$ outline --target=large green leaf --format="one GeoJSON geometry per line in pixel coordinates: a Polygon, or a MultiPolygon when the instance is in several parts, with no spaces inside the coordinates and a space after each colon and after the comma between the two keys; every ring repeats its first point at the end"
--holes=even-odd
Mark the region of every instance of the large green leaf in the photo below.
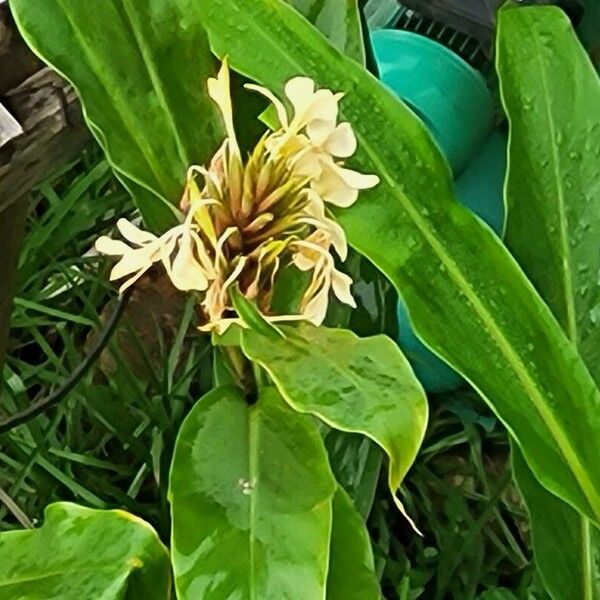
{"type": "MultiPolygon", "coordinates": [[[[600,302],[600,290],[595,280],[600,269],[600,253],[597,246],[600,235],[600,180],[597,173],[600,148],[600,83],[589,58],[579,43],[567,17],[556,8],[539,7],[502,11],[499,16],[497,64],[503,102],[510,123],[509,172],[506,186],[508,210],[506,238],[507,243],[546,301],[598,381],[600,374],[600,330],[596,313],[600,302]]],[[[555,599],[585,598],[589,600],[600,598],[600,534],[594,525],[539,484],[517,449],[513,448],[514,473],[530,512],[536,563],[547,588],[555,599]]]]}
{"type": "Polygon", "coordinates": [[[363,43],[361,26],[357,0],[285,0],[291,5],[322,32],[337,49],[361,64],[365,63],[365,53],[363,43]]]}
{"type": "Polygon", "coordinates": [[[513,470],[520,490],[526,502],[530,517],[535,563],[546,588],[554,600],[595,600],[600,598],[600,555],[598,551],[600,547],[600,532],[589,520],[582,517],[571,507],[558,499],[540,485],[523,459],[518,448],[513,448],[512,457],[513,470]]]}
{"type": "Polygon", "coordinates": [[[171,587],[169,559],[167,551],[152,528],[142,520],[122,511],[103,511],[90,509],[67,503],[57,503],[46,507],[44,524],[40,529],[1,533],[0,538],[0,599],[5,600],[73,600],[77,599],[116,600],[139,598],[150,600],[168,600],[171,587]]]}
{"type": "Polygon", "coordinates": [[[206,78],[213,73],[213,64],[195,0],[105,0],[98,2],[75,0],[13,0],[10,5],[21,32],[36,53],[73,83],[81,98],[88,123],[122,182],[133,194],[148,226],[161,229],[174,218],[168,205],[179,201],[187,168],[190,164],[205,164],[223,138],[214,107],[206,92],[206,78]]]}
{"type": "Polygon", "coordinates": [[[262,388],[257,403],[249,405],[238,388],[223,387],[212,391],[199,401],[183,423],[176,445],[171,472],[169,491],[173,517],[172,548],[176,586],[180,600],[248,599],[323,598],[325,592],[332,521],[332,500],[337,486],[329,468],[324,447],[315,424],[312,420],[289,409],[274,388],[262,388]]]}
{"type": "Polygon", "coordinates": [[[381,596],[378,581],[374,571],[374,561],[369,536],[364,523],[354,507],[349,495],[339,486],[333,500],[333,518],[329,569],[327,584],[327,600],[379,600],[381,596]]]}
{"type": "Polygon", "coordinates": [[[600,380],[600,286],[597,282],[600,265],[598,242],[600,238],[600,80],[586,52],[579,42],[567,16],[555,7],[528,7],[516,10],[502,10],[499,19],[497,62],[503,103],[510,122],[509,167],[506,189],[508,214],[505,242],[546,301],[570,339],[578,346],[596,380],[600,380]]]}
{"type": "Polygon", "coordinates": [[[600,392],[556,321],[499,240],[479,220],[454,200],[448,167],[425,128],[406,107],[357,64],[339,54],[326,39],[280,0],[197,0],[213,47],[218,55],[228,54],[235,68],[280,94],[287,79],[299,73],[313,77],[319,85],[347,93],[341,105],[341,117],[353,124],[360,148],[349,164],[380,175],[381,184],[367,193],[351,208],[337,212],[352,245],[374,262],[393,282],[406,301],[415,329],[426,343],[466,377],[484,397],[520,443],[526,459],[544,485],[598,521],[600,517],[600,392]],[[234,27],[241,11],[248,23],[241,32],[234,27]]]}
{"type": "Polygon", "coordinates": [[[259,364],[268,372],[284,397],[295,410],[315,415],[331,426],[348,432],[361,433],[372,439],[388,454],[390,461],[388,482],[395,499],[395,492],[414,460],[424,437],[428,413],[426,396],[403,354],[390,339],[382,335],[361,339],[348,330],[319,327],[303,324],[296,328],[289,326],[279,327],[286,337],[274,339],[246,329],[242,337],[242,348],[247,357],[259,364]]]}

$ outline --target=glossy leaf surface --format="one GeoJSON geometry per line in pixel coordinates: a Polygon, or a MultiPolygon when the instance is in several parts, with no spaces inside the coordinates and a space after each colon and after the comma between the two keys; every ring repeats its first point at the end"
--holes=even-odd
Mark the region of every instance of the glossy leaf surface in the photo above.
{"type": "Polygon", "coordinates": [[[310,22],[321,31],[338,50],[362,65],[365,60],[365,55],[362,38],[362,33],[357,0],[286,0],[290,4],[310,22]]]}
{"type": "Polygon", "coordinates": [[[580,44],[567,16],[555,7],[529,7],[502,11],[499,22],[498,50],[497,61],[504,107],[510,122],[509,167],[506,191],[508,214],[505,241],[557,318],[570,339],[576,343],[595,379],[600,381],[600,287],[597,276],[600,271],[600,253],[597,248],[600,237],[600,80],[585,50],[580,44]]]}
{"type": "Polygon", "coordinates": [[[122,511],[106,511],[94,510],[68,503],[57,503],[46,507],[44,524],[40,529],[1,533],[0,538],[0,598],[7,600],[20,599],[34,600],[67,599],[121,600],[132,598],[142,598],[150,600],[165,600],[169,598],[171,585],[168,553],[151,527],[140,519],[122,511]]]}
{"type": "Polygon", "coordinates": [[[333,500],[333,521],[331,539],[331,548],[327,586],[327,600],[378,600],[381,596],[378,582],[374,569],[374,562],[369,535],[363,520],[354,507],[352,501],[348,495],[342,488],[338,487],[333,500]]]}
{"type": "Polygon", "coordinates": [[[78,0],[14,0],[10,5],[22,34],[36,53],[73,83],[81,98],[88,124],[123,183],[133,195],[148,225],[161,230],[174,218],[168,206],[179,202],[188,165],[206,163],[223,139],[217,113],[206,92],[206,78],[213,74],[213,62],[194,0],[161,0],[149,3],[145,0],[108,0],[101,2],[82,2],[78,0]]]}
{"type": "Polygon", "coordinates": [[[325,450],[315,424],[310,418],[296,413],[287,406],[274,388],[263,388],[255,405],[249,405],[239,390],[233,387],[223,387],[212,391],[197,403],[181,426],[172,465],[169,491],[173,517],[172,548],[176,586],[179,600],[245,599],[322,598],[325,592],[332,521],[332,500],[337,486],[328,465],[325,450]]]}
{"type": "MultiPolygon", "coordinates": [[[[550,307],[597,380],[600,373],[600,332],[595,315],[600,298],[600,289],[596,281],[600,263],[597,241],[600,236],[600,182],[598,165],[600,150],[600,83],[586,52],[580,45],[567,17],[558,9],[537,7],[502,11],[499,18],[497,64],[504,107],[510,122],[509,171],[506,190],[508,207],[506,241],[550,307]]],[[[600,598],[600,532],[590,521],[542,487],[536,480],[517,448],[513,447],[514,473],[530,512],[536,564],[547,588],[555,600],[568,600],[575,597],[590,600],[600,598]]]]}
{"type": "Polygon", "coordinates": [[[595,600],[600,598],[600,555],[597,550],[600,546],[600,531],[587,519],[579,515],[573,508],[550,493],[540,485],[525,462],[520,451],[513,445],[512,458],[513,470],[518,486],[526,502],[531,524],[531,530],[535,562],[545,586],[554,600],[568,600],[576,598],[584,600],[595,600]]]}
{"type": "Polygon", "coordinates": [[[338,211],[338,218],[347,231],[349,242],[380,268],[390,279],[406,301],[413,325],[421,338],[475,386],[518,440],[526,459],[544,485],[595,519],[600,520],[600,393],[561,329],[513,259],[492,232],[453,199],[449,169],[426,130],[413,114],[359,66],[339,54],[322,36],[279,0],[199,0],[213,49],[220,55],[228,54],[234,67],[280,94],[285,81],[298,74],[312,76],[319,85],[347,93],[341,104],[341,118],[353,124],[360,148],[348,165],[379,174],[382,183],[367,193],[351,208],[338,211]],[[247,16],[247,26],[242,32],[233,29],[240,10],[247,16]]]}
{"type": "Polygon", "coordinates": [[[388,482],[393,495],[415,458],[424,436],[428,412],[426,397],[409,364],[398,348],[389,338],[382,336],[361,339],[348,330],[319,328],[304,323],[298,327],[286,326],[279,327],[286,337],[273,340],[247,329],[242,334],[242,350],[251,360],[261,365],[269,374],[286,400],[295,410],[315,415],[332,427],[345,431],[363,434],[373,440],[388,454],[390,461],[388,482]]]}

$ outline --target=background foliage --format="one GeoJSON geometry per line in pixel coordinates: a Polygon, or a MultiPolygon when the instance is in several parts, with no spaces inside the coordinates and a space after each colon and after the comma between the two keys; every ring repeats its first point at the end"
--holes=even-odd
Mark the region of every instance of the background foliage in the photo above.
{"type": "MultiPolygon", "coordinates": [[[[140,214],[155,227],[166,223],[186,166],[210,156],[220,135],[202,89],[189,96],[198,73],[191,61],[172,61],[193,52],[207,74],[214,63],[208,44],[220,55],[228,54],[240,73],[279,91],[286,78],[303,72],[322,85],[350,92],[342,110],[359,135],[358,165],[378,173],[383,183],[340,218],[357,253],[348,263],[359,279],[359,310],[351,315],[337,309],[329,314],[329,325],[350,325],[362,333],[391,332],[397,291],[403,295],[419,335],[473,384],[452,395],[429,398],[432,417],[419,458],[403,483],[402,502],[425,535],[417,538],[395,511],[379,447],[354,433],[335,433],[302,414],[290,434],[321,467],[328,452],[332,472],[322,468],[309,500],[293,492],[294,482],[285,480],[291,512],[303,517],[313,547],[325,551],[323,522],[334,519],[329,575],[310,562],[311,590],[337,593],[344,568],[342,546],[366,567],[372,560],[364,534],[345,541],[343,533],[359,523],[334,474],[368,521],[376,568],[387,598],[545,598],[537,572],[553,597],[568,597],[577,584],[554,575],[567,552],[585,597],[595,597],[595,523],[600,513],[598,390],[594,383],[596,293],[586,287],[599,257],[591,245],[578,243],[594,229],[597,170],[579,151],[597,134],[593,99],[598,93],[598,80],[562,13],[554,9],[510,9],[501,14],[498,62],[503,102],[511,124],[507,242],[523,271],[498,238],[454,200],[447,166],[421,123],[363,70],[354,3],[339,4],[345,35],[335,38],[321,2],[300,9],[334,45],[280,0],[199,2],[202,12],[179,0],[144,14],[134,0],[106,13],[106,27],[137,59],[132,75],[104,38],[83,34],[73,21],[91,35],[98,14],[87,4],[64,2],[59,10],[42,0],[31,10],[14,0],[20,25],[35,48],[79,86],[90,125],[118,178],[95,150],[41,186],[23,253],[2,404],[10,413],[51,391],[79,362],[111,308],[110,291],[97,267],[105,264],[90,250],[92,239],[135,210],[122,186],[134,195],[140,214]],[[566,518],[580,534],[552,553],[555,521],[546,516],[566,518]],[[513,39],[524,38],[518,50],[541,58],[535,79],[523,67],[513,39]],[[530,515],[512,482],[507,429],[513,439],[515,468],[530,515]],[[554,81],[553,59],[567,56],[566,81],[554,81]],[[327,514],[303,514],[317,496],[326,501],[327,514]],[[563,89],[587,90],[564,110],[563,89]],[[527,235],[541,224],[545,234],[536,246],[527,235]],[[183,19],[187,27],[181,40],[169,34],[183,19]],[[63,38],[82,53],[58,53],[63,38]],[[202,120],[198,130],[187,126],[189,113],[202,120]],[[551,277],[545,269],[547,256],[556,257],[551,277]],[[530,554],[536,548],[537,571],[530,554]],[[240,7],[249,20],[239,21],[240,7]]],[[[268,433],[288,403],[348,432],[366,430],[353,420],[371,398],[347,394],[357,411],[312,405],[304,382],[252,334],[244,334],[242,348],[270,372],[279,391],[265,387],[259,408],[250,407],[229,388],[220,387],[189,413],[195,399],[218,384],[223,374],[206,341],[189,332],[194,307],[151,273],[136,290],[117,336],[96,367],[58,409],[0,437],[1,528],[31,527],[51,500],[73,499],[98,509],[120,505],[151,522],[166,542],[170,527],[167,497],[174,503],[173,557],[177,589],[187,589],[185,559],[192,533],[177,516],[204,502],[207,515],[220,461],[203,445],[202,475],[184,496],[166,481],[177,432],[197,434],[226,405],[224,416],[240,424],[253,420],[268,433]]],[[[404,473],[401,448],[392,448],[382,420],[374,414],[367,431],[390,456],[391,488],[404,473]]],[[[266,496],[257,508],[279,539],[293,535],[266,496]]],[[[282,466],[252,462],[263,456],[286,456],[286,448],[245,457],[246,446],[229,451],[230,460],[246,460],[265,472],[282,466]]],[[[303,332],[293,349],[320,348],[324,341],[303,332]]],[[[177,450],[175,462],[193,470],[197,455],[177,450]]],[[[285,595],[289,582],[270,577],[271,593],[285,595]]],[[[221,447],[234,442],[225,426],[209,428],[222,436],[221,447]]],[[[304,490],[311,479],[298,463],[295,471],[304,490]]],[[[247,105],[251,122],[263,107],[255,101],[247,105]]],[[[283,557],[286,564],[302,564],[302,552],[283,557]]],[[[240,75],[234,84],[242,106],[245,98],[240,75]]],[[[418,446],[421,431],[402,440],[418,446]]],[[[373,582],[366,576],[361,585],[373,594],[373,582]]],[[[312,369],[327,373],[327,361],[322,360],[312,369]]],[[[235,513],[235,497],[222,500],[235,513]]],[[[423,400],[413,389],[414,405],[423,400]]],[[[239,523],[248,517],[240,508],[239,523]]]]}

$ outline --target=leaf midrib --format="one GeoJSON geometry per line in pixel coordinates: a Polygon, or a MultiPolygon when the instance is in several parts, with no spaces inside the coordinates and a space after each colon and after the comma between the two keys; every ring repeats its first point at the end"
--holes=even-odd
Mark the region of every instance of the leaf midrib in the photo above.
{"type": "MultiPolygon", "coordinates": [[[[412,206],[410,199],[398,189],[393,177],[379,159],[376,153],[360,131],[355,131],[357,139],[373,163],[387,182],[393,194],[399,201],[419,231],[443,264],[447,267],[450,276],[469,299],[488,332],[518,377],[524,389],[556,443],[567,464],[571,466],[572,473],[595,514],[600,518],[600,498],[561,426],[545,406],[543,393],[532,378],[510,342],[501,332],[490,313],[483,304],[454,260],[444,253],[444,249],[429,229],[416,208],[412,206]]],[[[247,23],[260,37],[287,57],[290,65],[302,72],[303,68],[286,51],[284,47],[275,44],[263,28],[259,27],[256,20],[248,19],[247,23]]],[[[475,383],[471,382],[480,394],[489,401],[488,397],[475,383]]],[[[264,0],[270,2],[271,6],[278,11],[272,0],[264,0]]],[[[511,431],[509,424],[504,422],[505,426],[511,431]]],[[[343,116],[346,112],[341,108],[340,112],[343,116]]]]}
{"type": "Polygon", "coordinates": [[[556,140],[557,133],[554,121],[552,117],[549,99],[551,96],[543,60],[542,59],[542,48],[538,36],[534,33],[533,38],[534,43],[538,49],[536,53],[536,58],[539,64],[539,70],[542,88],[544,92],[542,101],[551,139],[550,144],[552,156],[553,175],[557,191],[558,216],[559,224],[558,230],[563,258],[560,262],[560,269],[563,281],[562,287],[565,299],[565,306],[567,322],[567,335],[576,346],[578,337],[572,273],[572,258],[569,243],[569,228],[565,205],[565,190],[560,175],[561,162],[556,140]]]}
{"type": "Polygon", "coordinates": [[[191,162],[184,143],[177,126],[175,116],[167,98],[166,92],[160,77],[157,71],[155,63],[152,59],[152,53],[148,44],[133,15],[135,11],[131,6],[131,0],[123,0],[123,6],[127,15],[129,24],[134,34],[137,45],[145,67],[155,92],[160,105],[163,110],[171,129],[177,148],[180,160],[184,166],[184,169],[190,166],[191,162]]]}
{"type": "MultiPolygon", "coordinates": [[[[544,63],[542,59],[542,46],[536,33],[533,33],[533,41],[537,49],[536,56],[539,66],[539,71],[543,93],[542,102],[551,138],[550,145],[552,156],[553,173],[557,191],[558,215],[559,225],[558,229],[563,258],[560,262],[560,269],[563,281],[562,287],[565,299],[567,335],[574,345],[578,347],[579,334],[577,325],[572,272],[572,259],[568,237],[568,218],[565,205],[565,192],[560,175],[560,156],[557,145],[557,133],[551,110],[549,99],[551,95],[544,63]]],[[[582,514],[578,513],[580,524],[582,560],[582,581],[584,600],[593,600],[594,593],[593,582],[593,558],[591,550],[591,525],[588,519],[582,514]]]]}
{"type": "MultiPolygon", "coordinates": [[[[550,137],[550,143],[553,179],[556,189],[559,240],[562,253],[559,266],[562,282],[561,289],[564,296],[564,302],[566,322],[566,335],[576,348],[578,345],[579,335],[577,323],[572,271],[572,257],[569,242],[569,226],[565,202],[565,191],[560,174],[561,163],[559,151],[557,145],[557,132],[552,113],[552,108],[549,100],[552,96],[549,85],[546,69],[546,64],[542,57],[543,48],[536,31],[533,32],[532,40],[537,49],[535,53],[539,71],[539,81],[543,92],[541,102],[550,137]]],[[[594,595],[593,578],[593,558],[591,548],[591,522],[583,515],[578,512],[579,526],[581,539],[582,583],[583,600],[593,600],[594,595]]]]}
{"type": "MultiPolygon", "coordinates": [[[[105,79],[102,73],[102,69],[98,67],[94,53],[87,44],[81,31],[71,17],[69,11],[65,9],[63,0],[54,0],[56,1],[70,26],[74,36],[78,41],[82,50],[86,55],[91,71],[106,90],[110,90],[112,102],[119,107],[118,114],[128,134],[140,150],[156,180],[160,184],[162,188],[159,193],[162,194],[169,186],[164,179],[163,173],[156,161],[152,151],[136,134],[136,125],[132,123],[128,117],[130,111],[127,106],[127,102],[123,99],[118,86],[111,86],[109,81],[105,79]]],[[[130,173],[119,169],[125,175],[130,177],[130,173]]],[[[101,132],[101,128],[94,124],[94,127],[101,132]]],[[[86,111],[86,118],[93,123],[89,117],[86,111]]],[[[111,159],[111,164],[116,164],[115,160],[111,159]]],[[[52,65],[55,70],[60,72],[56,66],[52,65]]],[[[139,185],[147,186],[147,184],[141,184],[139,185]]],[[[108,146],[106,149],[108,155],[108,146]]]]}
{"type": "Polygon", "coordinates": [[[248,460],[249,480],[251,486],[249,500],[249,558],[250,562],[249,577],[249,588],[250,600],[259,600],[256,587],[256,528],[257,512],[258,473],[259,469],[258,462],[259,432],[259,409],[256,405],[248,409],[248,436],[249,456],[248,460]]]}

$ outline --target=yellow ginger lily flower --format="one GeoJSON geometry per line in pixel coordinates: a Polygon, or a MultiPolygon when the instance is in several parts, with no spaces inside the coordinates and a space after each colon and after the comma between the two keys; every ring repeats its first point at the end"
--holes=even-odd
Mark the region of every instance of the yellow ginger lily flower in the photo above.
{"type": "Polygon", "coordinates": [[[316,90],[314,81],[306,77],[295,77],[285,85],[285,94],[294,110],[294,116],[290,121],[285,106],[269,89],[249,83],[246,88],[257,91],[267,97],[275,107],[281,129],[272,135],[267,146],[270,152],[290,157],[296,174],[310,179],[310,187],[324,201],[342,207],[349,207],[357,200],[359,191],[377,186],[379,179],[376,175],[365,175],[344,167],[338,159],[350,158],[355,152],[357,147],[357,140],[350,124],[346,122],[337,124],[339,102],[343,96],[324,89],[316,90]]]}
{"type": "Polygon", "coordinates": [[[274,102],[282,128],[264,135],[246,161],[242,158],[234,128],[228,66],[225,60],[218,75],[208,81],[208,93],[221,110],[227,137],[207,167],[190,166],[180,206],[183,212],[181,223],[160,236],[143,231],[122,218],[116,226],[127,243],[102,236],[95,245],[100,252],[121,257],[111,272],[111,280],[127,278],[120,291],[132,285],[155,264],[161,263],[175,286],[181,290],[195,293],[204,318],[200,330],[222,333],[233,323],[243,324],[235,313],[230,296],[231,287],[237,284],[241,293],[255,302],[267,321],[276,322],[304,319],[320,326],[325,317],[331,292],[342,302],[356,307],[351,294],[351,278],[336,269],[332,249],[343,262],[347,255],[347,241],[342,227],[326,214],[324,201],[346,207],[356,200],[358,190],[375,186],[379,178],[349,170],[333,159],[350,157],[356,149],[356,139],[349,123],[337,124],[338,104],[342,96],[327,90],[315,90],[314,82],[306,78],[294,78],[286,86],[286,94],[295,111],[291,122],[282,103],[268,90],[252,85],[274,102]],[[271,303],[275,280],[280,270],[289,266],[313,274],[302,299],[299,314],[271,315],[271,303]]]}
{"type": "Polygon", "coordinates": [[[195,255],[202,256],[206,254],[202,243],[191,222],[191,218],[187,218],[184,223],[173,228],[160,237],[140,229],[125,219],[119,219],[117,227],[123,238],[132,244],[132,247],[119,240],[114,240],[106,236],[100,237],[95,244],[96,251],[112,256],[122,256],[112,270],[110,276],[111,281],[129,277],[118,289],[121,293],[133,284],[157,262],[162,262],[174,286],[183,291],[197,290],[201,291],[207,288],[210,273],[195,259],[195,255]],[[177,254],[172,259],[174,250],[177,254]]]}
{"type": "Polygon", "coordinates": [[[350,290],[352,279],[347,275],[337,270],[332,256],[329,251],[332,240],[331,236],[324,230],[317,230],[305,240],[297,241],[294,245],[295,253],[293,259],[295,265],[302,271],[313,270],[313,278],[304,296],[301,311],[305,318],[317,326],[323,323],[328,307],[330,290],[342,302],[356,309],[356,304],[350,290]]]}

